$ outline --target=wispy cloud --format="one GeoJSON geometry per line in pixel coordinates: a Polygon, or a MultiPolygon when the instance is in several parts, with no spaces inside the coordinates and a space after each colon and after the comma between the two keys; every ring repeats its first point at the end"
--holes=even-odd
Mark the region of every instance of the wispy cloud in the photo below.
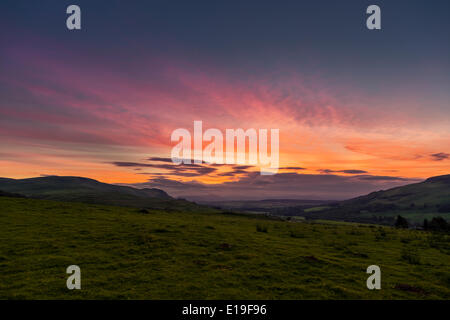
{"type": "Polygon", "coordinates": [[[439,161],[446,160],[450,158],[450,154],[441,152],[439,153],[437,153],[431,154],[432,160],[437,161],[439,161]]]}
{"type": "Polygon", "coordinates": [[[363,170],[352,169],[338,170],[325,169],[321,169],[317,171],[327,174],[332,173],[337,173],[354,174],[361,174],[368,173],[367,171],[363,170]]]}
{"type": "MultiPolygon", "coordinates": [[[[178,176],[183,177],[191,177],[207,175],[213,173],[218,169],[211,167],[205,166],[198,164],[186,164],[182,163],[177,165],[175,164],[159,164],[147,163],[127,162],[123,162],[118,161],[110,163],[119,167],[124,167],[141,168],[148,168],[161,169],[169,172],[163,174],[178,176]]],[[[160,171],[155,173],[146,173],[152,175],[157,175],[162,173],[160,171]]],[[[139,174],[144,174],[143,172],[139,174]]]]}

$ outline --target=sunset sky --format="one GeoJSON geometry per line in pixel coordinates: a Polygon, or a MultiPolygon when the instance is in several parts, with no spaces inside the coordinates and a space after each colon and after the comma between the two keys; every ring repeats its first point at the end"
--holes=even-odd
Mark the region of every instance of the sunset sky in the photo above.
{"type": "Polygon", "coordinates": [[[450,30],[450,1],[230,1],[7,1],[0,2],[0,177],[25,178],[47,175],[82,176],[109,183],[120,183],[161,188],[173,195],[193,198],[237,199],[291,198],[341,199],[450,173],[450,30]],[[280,170],[276,176],[261,176],[257,167],[232,165],[173,165],[170,160],[173,129],[185,128],[192,132],[194,120],[202,120],[204,129],[280,129],[280,170]],[[372,31],[365,27],[367,5],[376,3],[382,9],[382,30],[372,31]],[[66,28],[66,7],[78,3],[82,12],[82,30],[70,31],[66,28]]]}

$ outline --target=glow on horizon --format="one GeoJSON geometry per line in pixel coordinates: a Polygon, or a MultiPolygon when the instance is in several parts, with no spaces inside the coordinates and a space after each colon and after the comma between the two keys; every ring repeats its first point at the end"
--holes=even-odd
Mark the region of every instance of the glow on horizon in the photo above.
{"type": "MultiPolygon", "coordinates": [[[[320,174],[327,170],[337,175],[345,175],[344,170],[359,170],[371,175],[391,175],[408,178],[422,178],[449,173],[448,155],[450,143],[449,118],[441,117],[436,108],[428,110],[420,107],[413,92],[401,98],[369,95],[345,85],[330,85],[329,79],[312,78],[293,72],[266,73],[266,77],[244,79],[234,77],[211,66],[194,68],[170,61],[159,61],[159,68],[144,65],[141,71],[149,69],[149,77],[140,78],[118,72],[103,65],[84,64],[75,61],[71,67],[58,60],[50,60],[42,53],[29,51],[19,48],[7,56],[12,64],[21,65],[18,78],[0,75],[0,82],[9,90],[0,102],[1,128],[0,177],[23,178],[44,175],[70,175],[83,176],[110,183],[142,183],[155,176],[155,170],[118,167],[110,164],[115,161],[140,162],[151,156],[170,157],[170,133],[178,127],[192,128],[194,119],[202,119],[206,127],[223,129],[280,128],[280,167],[299,167],[306,168],[295,172],[307,174],[320,174]]],[[[175,180],[220,183],[239,180],[239,176],[219,176],[220,170],[212,174],[186,177],[173,175],[163,170],[158,173],[175,180]]],[[[440,106],[441,100],[429,101],[430,105],[440,106]]],[[[287,173],[294,170],[280,170],[287,173]]]]}

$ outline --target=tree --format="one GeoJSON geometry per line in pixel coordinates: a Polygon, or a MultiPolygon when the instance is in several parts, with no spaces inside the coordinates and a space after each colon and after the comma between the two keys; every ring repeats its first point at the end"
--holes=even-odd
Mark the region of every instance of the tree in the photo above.
{"type": "Polygon", "coordinates": [[[428,220],[426,219],[424,219],[423,224],[423,228],[424,230],[428,230],[428,220]]]}
{"type": "Polygon", "coordinates": [[[450,226],[444,218],[440,217],[434,217],[429,224],[428,228],[430,229],[428,230],[439,231],[448,231],[450,230],[450,226]]]}
{"type": "Polygon", "coordinates": [[[408,228],[409,224],[408,226],[408,221],[404,218],[402,216],[398,215],[396,220],[395,223],[395,227],[398,228],[408,228]]]}

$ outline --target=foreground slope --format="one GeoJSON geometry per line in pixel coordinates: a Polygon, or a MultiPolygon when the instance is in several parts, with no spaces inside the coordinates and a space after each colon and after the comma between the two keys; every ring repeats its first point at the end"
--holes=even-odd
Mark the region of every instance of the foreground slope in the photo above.
{"type": "Polygon", "coordinates": [[[0,197],[0,299],[56,298],[61,299],[102,299],[106,298],[127,299],[384,299],[450,299],[450,249],[448,236],[408,230],[398,230],[387,227],[363,226],[347,224],[293,223],[214,213],[186,213],[155,211],[145,214],[134,208],[130,208],[28,199],[0,197]],[[373,264],[380,265],[382,272],[382,290],[370,292],[366,287],[366,268],[373,264]],[[81,267],[82,289],[70,291],[66,288],[66,267],[73,264],[81,267]]]}

